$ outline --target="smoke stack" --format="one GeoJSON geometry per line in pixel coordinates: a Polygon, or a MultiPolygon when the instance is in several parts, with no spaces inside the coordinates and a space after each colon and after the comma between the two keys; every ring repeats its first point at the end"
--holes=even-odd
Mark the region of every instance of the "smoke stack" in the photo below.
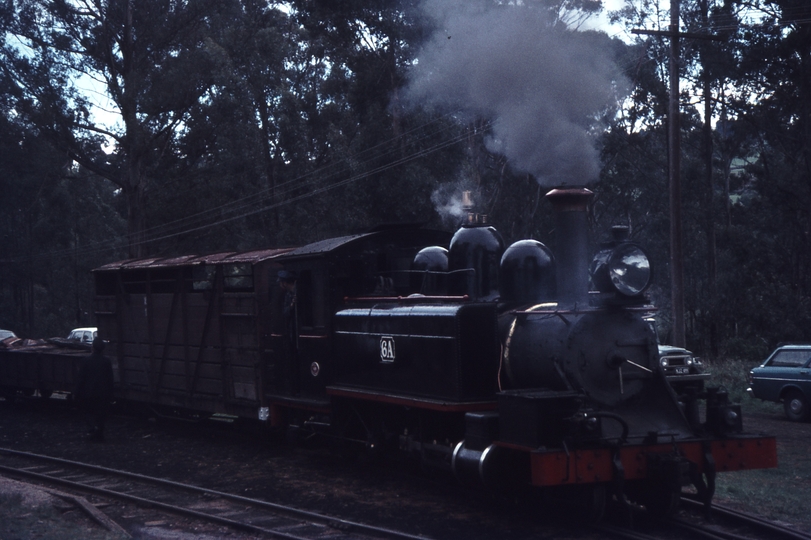
{"type": "Polygon", "coordinates": [[[546,196],[552,205],[555,216],[556,242],[557,280],[558,303],[562,308],[588,304],[589,270],[587,208],[594,193],[584,188],[565,188],[551,190],[546,196]]]}

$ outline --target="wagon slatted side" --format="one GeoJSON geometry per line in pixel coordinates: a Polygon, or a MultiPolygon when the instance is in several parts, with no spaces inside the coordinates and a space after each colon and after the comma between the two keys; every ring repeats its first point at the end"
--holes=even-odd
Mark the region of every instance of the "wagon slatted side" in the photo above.
{"type": "Polygon", "coordinates": [[[193,410],[255,417],[262,402],[268,344],[265,335],[270,324],[269,287],[275,286],[276,258],[286,250],[190,257],[171,260],[125,261],[96,269],[96,312],[99,334],[110,341],[120,396],[126,399],[193,410]]]}

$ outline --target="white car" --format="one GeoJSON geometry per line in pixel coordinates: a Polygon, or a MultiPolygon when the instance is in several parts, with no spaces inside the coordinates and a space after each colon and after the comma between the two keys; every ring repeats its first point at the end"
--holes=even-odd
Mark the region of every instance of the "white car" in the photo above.
{"type": "Polygon", "coordinates": [[[0,329],[0,341],[4,340],[8,338],[13,338],[17,337],[14,333],[13,331],[8,330],[0,329]]]}
{"type": "Polygon", "coordinates": [[[69,341],[73,341],[82,343],[91,344],[97,335],[97,327],[86,327],[84,328],[79,328],[73,329],[70,333],[67,338],[69,341]]]}

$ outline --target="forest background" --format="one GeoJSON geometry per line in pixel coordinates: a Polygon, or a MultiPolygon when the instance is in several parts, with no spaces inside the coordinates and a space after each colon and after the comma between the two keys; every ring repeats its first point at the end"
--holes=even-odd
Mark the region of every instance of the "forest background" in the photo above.
{"type": "MultiPolygon", "coordinates": [[[[26,337],[65,336],[70,328],[93,324],[91,269],[115,260],[296,245],[337,235],[361,232],[383,222],[419,222],[453,231],[460,216],[453,213],[463,189],[472,189],[478,208],[509,242],[532,237],[554,246],[549,207],[542,196],[555,184],[588,184],[595,193],[590,220],[595,242],[602,241],[612,225],[624,224],[652,256],[656,281],[651,293],[663,328],[668,329],[670,310],[668,164],[668,37],[631,33],[633,29],[667,30],[670,5],[653,0],[630,0],[609,15],[614,24],[606,31],[592,28],[604,7],[600,0],[433,0],[289,0],[1,0],[0,17],[0,326],[26,337]],[[597,166],[569,170],[566,179],[548,167],[569,143],[559,137],[573,126],[587,139],[597,166]],[[474,19],[484,12],[531,23],[539,35],[521,43],[521,33],[459,24],[460,11],[474,19]],[[499,101],[465,82],[480,64],[493,66],[477,83],[533,106],[532,114],[506,114],[499,101]],[[441,89],[430,52],[457,45],[454,71],[441,89]],[[589,45],[545,68],[535,62],[553,55],[563,41],[589,45]],[[519,143],[504,127],[515,119],[531,141],[519,143]],[[510,152],[528,148],[535,161],[529,164],[510,152]],[[527,90],[518,86],[516,72],[533,77],[527,90]],[[551,115],[563,109],[571,122],[562,127],[551,115]],[[605,84],[568,78],[604,74],[605,84]],[[603,92],[596,103],[581,88],[603,92]],[[504,55],[485,62],[491,51],[504,55]]],[[[682,39],[680,68],[685,297],[688,347],[706,357],[762,358],[780,341],[811,341],[811,4],[803,0],[681,0],[681,31],[720,39],[682,39]]]]}

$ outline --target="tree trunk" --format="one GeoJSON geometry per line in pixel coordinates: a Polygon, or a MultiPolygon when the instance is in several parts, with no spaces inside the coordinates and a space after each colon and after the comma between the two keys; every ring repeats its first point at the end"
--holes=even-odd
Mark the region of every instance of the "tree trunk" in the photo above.
{"type": "Polygon", "coordinates": [[[138,163],[130,163],[127,173],[127,188],[124,194],[127,201],[127,240],[130,259],[140,259],[146,256],[146,213],[144,192],[146,185],[145,179],[140,175],[140,167],[138,163]]]}

